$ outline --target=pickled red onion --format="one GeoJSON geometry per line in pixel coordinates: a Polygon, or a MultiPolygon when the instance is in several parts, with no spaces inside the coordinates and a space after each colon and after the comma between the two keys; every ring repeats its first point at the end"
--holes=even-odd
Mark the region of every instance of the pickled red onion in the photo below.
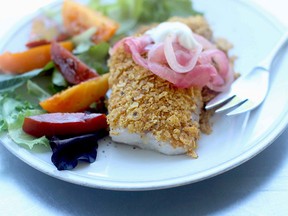
{"type": "Polygon", "coordinates": [[[205,50],[212,49],[216,49],[216,46],[213,44],[208,40],[202,36],[197,34],[194,34],[195,39],[202,45],[204,51],[205,50]]]}
{"type": "Polygon", "coordinates": [[[145,49],[149,46],[148,45],[152,43],[152,41],[151,37],[145,35],[141,37],[131,38],[131,37],[124,40],[124,47],[126,51],[131,53],[134,61],[141,66],[148,69],[147,61],[140,55],[144,53],[148,50],[145,49]]]}
{"type": "Polygon", "coordinates": [[[200,65],[196,66],[192,71],[185,73],[178,73],[168,67],[166,61],[164,53],[164,43],[159,43],[151,48],[151,49],[148,53],[147,61],[148,69],[161,78],[168,81],[172,83],[177,87],[182,88],[187,88],[193,86],[204,87],[205,83],[209,82],[211,75],[217,73],[213,66],[207,64],[205,65],[200,65]]]}
{"type": "Polygon", "coordinates": [[[233,80],[233,72],[228,59],[225,53],[217,49],[209,49],[202,52],[198,60],[199,64],[212,64],[217,71],[217,74],[212,75],[210,81],[206,84],[209,89],[219,92],[224,91],[229,87],[233,80]]]}
{"type": "Polygon", "coordinates": [[[139,65],[149,70],[161,78],[170,82],[180,88],[186,88],[194,86],[202,87],[206,86],[212,90],[219,92],[224,91],[230,86],[233,80],[233,72],[226,54],[220,50],[217,49],[211,42],[199,35],[195,34],[194,33],[196,40],[202,45],[193,50],[189,50],[181,46],[177,41],[175,37],[167,37],[164,42],[154,43],[150,36],[145,34],[140,37],[128,37],[116,44],[113,49],[114,51],[121,44],[123,44],[126,51],[132,54],[133,61],[139,65]],[[143,56],[146,52],[147,57],[143,56]]]}
{"type": "Polygon", "coordinates": [[[171,35],[167,36],[164,42],[164,53],[168,64],[172,70],[178,73],[186,73],[192,70],[195,66],[197,62],[197,60],[202,50],[202,45],[199,43],[197,44],[195,49],[193,50],[188,50],[181,46],[177,45],[175,36],[171,35]],[[185,54],[186,54],[186,58],[185,59],[185,54]],[[180,54],[184,54],[184,55],[180,55],[180,54]],[[188,54],[188,59],[187,57],[188,54]]]}

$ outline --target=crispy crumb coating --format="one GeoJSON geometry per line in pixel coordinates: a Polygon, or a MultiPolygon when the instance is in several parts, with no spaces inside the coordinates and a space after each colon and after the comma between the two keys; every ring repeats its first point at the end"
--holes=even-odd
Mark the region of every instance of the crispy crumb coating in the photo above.
{"type": "Polygon", "coordinates": [[[199,123],[197,118],[194,122],[191,118],[192,115],[198,116],[202,102],[201,89],[195,88],[179,89],[172,84],[158,77],[148,70],[138,65],[132,59],[132,55],[125,52],[123,46],[118,48],[109,61],[110,71],[109,83],[112,89],[112,92],[109,100],[108,109],[109,113],[108,118],[111,133],[113,133],[113,129],[122,128],[126,128],[131,133],[138,133],[143,135],[147,132],[151,132],[158,141],[169,142],[174,147],[182,147],[187,150],[188,154],[195,156],[194,150],[197,148],[197,141],[200,137],[199,123]]]}
{"type": "MultiPolygon", "coordinates": [[[[197,141],[199,140],[201,132],[209,134],[212,131],[210,121],[213,111],[204,111],[203,105],[214,97],[217,94],[207,88],[200,89],[195,87],[183,89],[174,87],[171,83],[160,78],[148,70],[136,64],[133,60],[131,54],[125,52],[123,46],[119,46],[117,50],[114,52],[109,61],[110,75],[109,80],[109,84],[112,90],[108,105],[108,114],[107,118],[110,126],[110,134],[112,135],[117,128],[126,128],[131,133],[137,133],[145,135],[146,132],[151,132],[158,141],[168,142],[174,147],[182,147],[186,150],[188,155],[196,158],[197,141]],[[200,115],[200,118],[193,119],[193,117],[200,115]]],[[[212,32],[205,18],[200,16],[185,18],[173,17],[168,21],[178,21],[186,24],[196,33],[201,35],[210,40],[213,38],[212,32]]],[[[220,48],[226,52],[230,49],[230,44],[221,39],[220,48]]],[[[151,25],[148,27],[144,27],[139,30],[138,34],[143,32],[156,25],[151,25]]]]}

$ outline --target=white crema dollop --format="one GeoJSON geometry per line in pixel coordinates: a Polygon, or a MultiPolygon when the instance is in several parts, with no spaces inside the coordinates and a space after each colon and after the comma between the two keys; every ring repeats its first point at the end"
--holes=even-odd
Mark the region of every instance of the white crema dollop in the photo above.
{"type": "Polygon", "coordinates": [[[156,27],[149,30],[144,33],[148,35],[153,39],[154,43],[164,42],[165,38],[168,36],[176,36],[180,45],[187,49],[191,50],[196,48],[197,47],[201,46],[196,40],[193,35],[193,33],[191,29],[186,25],[182,23],[178,22],[163,22],[156,27]]]}

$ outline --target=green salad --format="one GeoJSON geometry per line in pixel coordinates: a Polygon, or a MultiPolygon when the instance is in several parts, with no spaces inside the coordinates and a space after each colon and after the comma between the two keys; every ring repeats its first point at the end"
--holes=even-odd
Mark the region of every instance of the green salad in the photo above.
{"type": "MultiPolygon", "coordinates": [[[[74,74],[72,79],[66,78],[71,76],[71,71],[75,72],[76,65],[83,68],[87,77],[94,79],[102,77],[109,72],[107,61],[109,57],[109,51],[114,44],[122,38],[130,34],[141,25],[164,21],[173,16],[188,16],[200,14],[193,9],[191,0],[139,0],[135,1],[123,0],[106,1],[102,0],[90,0],[88,4],[84,6],[69,0],[65,0],[61,8],[43,10],[43,14],[32,21],[31,37],[27,40],[27,51],[19,53],[0,52],[0,62],[0,133],[7,133],[14,142],[26,148],[31,149],[36,145],[49,146],[53,149],[50,143],[59,143],[59,139],[71,139],[71,137],[52,138],[46,136],[36,137],[23,131],[23,124],[26,117],[44,114],[51,111],[42,108],[40,101],[47,101],[57,94],[63,96],[66,90],[71,91],[83,88],[85,80],[82,75],[74,74]],[[33,57],[35,53],[43,51],[48,48],[55,51],[50,60],[41,63],[42,67],[33,68],[33,64],[37,65],[38,58],[33,57]],[[82,25],[81,17],[73,17],[73,10],[80,11],[79,15],[84,14],[87,26],[82,25]],[[101,29],[97,19],[106,24],[106,29],[101,29]],[[76,59],[75,62],[63,62],[65,58],[70,60],[76,59]],[[69,8],[68,14],[64,12],[65,7],[69,8]],[[69,48],[61,45],[63,41],[69,48]],[[97,14],[95,19],[92,10],[97,14]],[[92,24],[96,19],[96,25],[92,24]],[[60,55],[60,61],[56,60],[60,55]]],[[[71,112],[101,112],[105,114],[103,94],[99,98],[84,109],[76,110],[71,112]]],[[[102,137],[107,133],[98,133],[102,137]]],[[[67,169],[75,167],[70,164],[67,169]]],[[[78,159],[84,156],[77,155],[78,159]]]]}

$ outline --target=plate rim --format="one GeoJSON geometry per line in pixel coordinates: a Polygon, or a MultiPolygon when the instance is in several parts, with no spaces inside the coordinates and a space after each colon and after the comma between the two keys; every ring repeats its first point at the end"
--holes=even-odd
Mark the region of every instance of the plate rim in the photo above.
{"type": "MultiPolygon", "coordinates": [[[[244,163],[260,153],[269,146],[280,136],[287,127],[288,123],[288,115],[282,115],[284,116],[273,129],[263,136],[258,140],[254,142],[253,146],[242,153],[229,160],[224,162],[216,167],[213,167],[207,170],[201,171],[192,175],[187,175],[165,180],[152,180],[140,182],[131,182],[116,180],[117,181],[92,178],[88,176],[84,178],[76,173],[72,171],[58,171],[51,164],[52,169],[47,166],[42,167],[40,163],[36,164],[28,158],[26,158],[27,154],[18,154],[18,151],[26,151],[28,150],[16,144],[9,138],[7,134],[0,135],[0,141],[6,149],[7,149],[15,156],[33,168],[41,172],[61,180],[75,184],[93,188],[112,190],[131,191],[138,191],[162,189],[176,187],[198,182],[219,175],[232,169],[244,163]],[[17,148],[12,148],[14,144],[17,148]],[[72,174],[73,178],[68,177],[72,174]],[[6,142],[2,142],[3,138],[6,142]]],[[[246,6],[255,13],[259,14],[270,22],[273,26],[277,28],[280,33],[286,29],[282,22],[281,22],[264,9],[260,7],[255,2],[241,0],[234,3],[242,4],[246,6]]],[[[13,35],[42,10],[40,9],[30,14],[25,16],[22,20],[18,22],[11,28],[10,28],[6,34],[2,35],[0,45],[0,50],[2,50],[8,42],[10,37],[13,35]]],[[[41,8],[53,7],[62,2],[53,2],[41,8]]],[[[40,160],[41,162],[46,164],[46,162],[40,160]]]]}

